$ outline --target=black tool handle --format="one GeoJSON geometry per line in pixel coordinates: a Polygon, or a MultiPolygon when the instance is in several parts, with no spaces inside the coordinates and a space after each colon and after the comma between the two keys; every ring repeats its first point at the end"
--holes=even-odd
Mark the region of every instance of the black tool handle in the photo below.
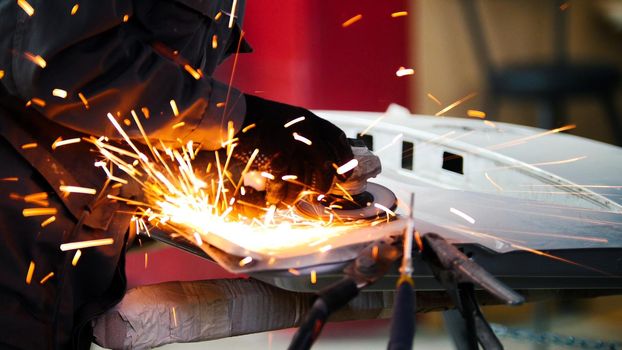
{"type": "Polygon", "coordinates": [[[412,279],[408,278],[402,278],[398,283],[393,312],[390,334],[390,340],[387,349],[392,350],[408,350],[412,349],[416,326],[415,322],[416,304],[415,292],[412,283],[412,279]]]}
{"type": "Polygon", "coordinates": [[[309,350],[319,335],[330,314],[344,306],[351,300],[358,295],[359,289],[353,279],[349,278],[344,279],[320,291],[313,305],[306,315],[298,330],[294,336],[288,348],[291,350],[309,350]]]}

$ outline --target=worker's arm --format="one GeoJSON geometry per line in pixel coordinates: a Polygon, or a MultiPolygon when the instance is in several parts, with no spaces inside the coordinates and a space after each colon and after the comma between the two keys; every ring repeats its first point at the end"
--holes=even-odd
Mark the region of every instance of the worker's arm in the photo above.
{"type": "MultiPolygon", "coordinates": [[[[230,12],[231,8],[226,2],[212,2],[159,0],[147,1],[126,1],[104,0],[81,2],[72,16],[73,3],[65,1],[29,0],[34,12],[31,17],[12,0],[0,4],[0,26],[3,34],[0,40],[0,69],[5,70],[5,77],[0,81],[10,93],[26,101],[36,98],[45,101],[45,105],[31,104],[45,116],[63,125],[89,134],[114,136],[113,129],[105,116],[111,112],[120,122],[127,118],[133,125],[126,128],[131,135],[138,136],[138,130],[134,125],[130,112],[134,110],[141,116],[142,124],[150,137],[166,140],[191,139],[212,148],[220,148],[220,140],[226,138],[227,121],[232,121],[236,129],[241,126],[245,110],[244,98],[239,92],[213,80],[209,75],[226,54],[237,49],[240,30],[235,26],[228,28],[229,16],[223,13],[215,19],[218,11],[230,12]],[[52,95],[55,88],[68,92],[65,98],[52,95]],[[171,100],[180,112],[175,117],[171,100]]],[[[240,1],[235,15],[241,14],[240,1]]]]}

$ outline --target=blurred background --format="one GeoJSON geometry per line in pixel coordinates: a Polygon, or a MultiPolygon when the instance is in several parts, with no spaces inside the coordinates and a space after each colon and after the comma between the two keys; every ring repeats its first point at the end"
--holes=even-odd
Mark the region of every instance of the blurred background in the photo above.
{"type": "MultiPolygon", "coordinates": [[[[242,29],[255,52],[228,59],[219,70],[217,76],[248,93],[313,109],[384,111],[391,102],[408,107],[413,113],[433,115],[459,99],[465,101],[443,115],[468,117],[467,110],[483,111],[490,120],[551,128],[567,124],[577,124],[570,133],[609,143],[621,143],[619,122],[622,103],[619,75],[622,70],[622,0],[409,0],[276,1],[272,0],[249,0],[242,29]],[[415,74],[397,75],[399,68],[413,69],[415,74]]],[[[572,302],[553,301],[514,308],[486,307],[484,311],[491,321],[529,333],[501,338],[509,349],[570,348],[559,344],[546,346],[536,337],[544,331],[558,334],[568,342],[569,337],[622,342],[622,297],[606,297],[572,302]]],[[[173,280],[232,277],[214,264],[171,248],[161,247],[149,252],[149,264],[141,249],[130,254],[127,269],[130,286],[173,280]]],[[[357,321],[328,325],[316,348],[372,349],[386,347],[389,321],[357,321]]],[[[196,344],[172,345],[165,349],[230,348],[234,347],[285,348],[293,333],[292,329],[196,344]]],[[[420,314],[417,346],[432,350],[453,348],[444,330],[440,314],[420,314]]],[[[596,348],[586,344],[575,348],[596,348]]]]}

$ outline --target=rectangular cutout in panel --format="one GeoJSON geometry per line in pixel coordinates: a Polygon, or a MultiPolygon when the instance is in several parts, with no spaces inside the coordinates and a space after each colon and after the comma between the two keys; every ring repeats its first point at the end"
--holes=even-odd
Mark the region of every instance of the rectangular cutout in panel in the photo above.
{"type": "Polygon", "coordinates": [[[403,141],[402,143],[401,164],[401,168],[409,170],[413,170],[414,154],[414,143],[406,141],[403,141]]]}
{"type": "Polygon", "coordinates": [[[443,153],[442,168],[449,171],[460,174],[464,174],[463,167],[463,157],[459,155],[444,151],[443,153]]]}
{"type": "Polygon", "coordinates": [[[374,150],[373,145],[373,136],[368,134],[363,135],[359,134],[358,133],[356,138],[363,141],[369,150],[372,151],[374,150]]]}

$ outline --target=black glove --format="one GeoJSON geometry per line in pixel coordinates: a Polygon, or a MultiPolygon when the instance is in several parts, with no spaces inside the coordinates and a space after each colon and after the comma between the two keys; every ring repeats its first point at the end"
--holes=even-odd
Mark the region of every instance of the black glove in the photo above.
{"type": "MultiPolygon", "coordinates": [[[[233,157],[242,163],[246,163],[254,150],[259,148],[259,154],[250,169],[268,172],[274,176],[274,180],[267,180],[266,186],[265,201],[272,204],[291,204],[303,189],[309,189],[322,193],[327,192],[332,186],[336,173],[336,167],[353,159],[353,154],[343,131],[330,122],[320,118],[306,109],[263,99],[252,95],[245,95],[247,110],[243,128],[236,136],[239,140],[238,145],[234,150],[233,157]],[[296,180],[282,180],[284,175],[296,175],[296,180]],[[305,119],[294,123],[289,123],[302,117],[305,119]]],[[[344,180],[350,173],[339,176],[344,180]]]]}

